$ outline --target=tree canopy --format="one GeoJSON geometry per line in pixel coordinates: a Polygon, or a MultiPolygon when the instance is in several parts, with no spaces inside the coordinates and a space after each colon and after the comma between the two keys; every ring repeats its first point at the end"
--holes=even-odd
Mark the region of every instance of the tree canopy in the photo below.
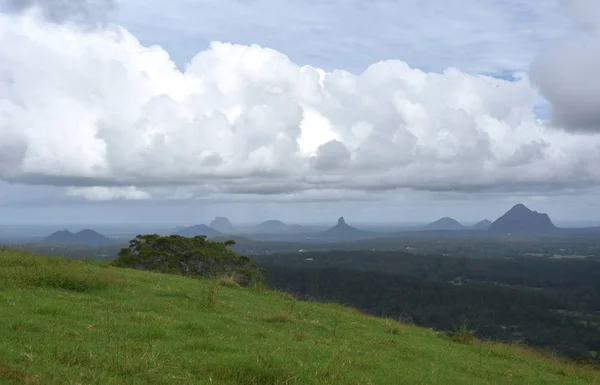
{"type": "Polygon", "coordinates": [[[177,235],[163,236],[155,234],[137,236],[129,242],[129,247],[121,249],[117,258],[111,264],[115,266],[165,273],[178,274],[206,278],[220,275],[231,274],[239,284],[245,284],[262,279],[262,272],[255,263],[245,256],[241,256],[227,248],[236,243],[232,240],[221,242],[207,240],[205,236],[198,236],[190,238],[177,235]]]}

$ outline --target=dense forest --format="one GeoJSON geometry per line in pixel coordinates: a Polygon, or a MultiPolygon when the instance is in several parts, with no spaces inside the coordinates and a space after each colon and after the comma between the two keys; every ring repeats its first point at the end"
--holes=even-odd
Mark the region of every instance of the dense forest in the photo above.
{"type": "Polygon", "coordinates": [[[289,253],[302,251],[363,250],[386,251],[408,251],[414,254],[435,254],[476,258],[499,258],[521,256],[578,256],[583,257],[600,256],[600,244],[598,234],[559,234],[551,236],[543,235],[492,235],[486,232],[448,231],[430,231],[426,232],[408,232],[391,236],[340,242],[285,242],[259,241],[235,236],[236,244],[234,250],[241,253],[255,255],[289,253]]]}
{"type": "Polygon", "coordinates": [[[258,256],[254,260],[268,270],[266,277],[268,286],[290,292],[302,299],[336,301],[379,316],[391,317],[440,330],[450,331],[465,322],[480,338],[519,342],[581,360],[599,362],[597,353],[600,349],[600,262],[595,259],[554,259],[538,257],[523,257],[511,259],[474,259],[433,255],[416,255],[404,252],[336,251],[337,252],[258,256]]]}

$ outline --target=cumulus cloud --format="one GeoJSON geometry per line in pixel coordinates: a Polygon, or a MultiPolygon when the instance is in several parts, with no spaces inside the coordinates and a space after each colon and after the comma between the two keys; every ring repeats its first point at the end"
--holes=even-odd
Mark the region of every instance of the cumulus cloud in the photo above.
{"type": "Polygon", "coordinates": [[[533,114],[533,107],[542,100],[523,73],[514,83],[450,68],[441,73],[422,72],[397,59],[375,63],[359,75],[340,70],[329,71],[298,65],[281,53],[267,48],[215,42],[194,57],[181,72],[160,46],[145,47],[126,30],[115,25],[87,30],[70,23],[61,25],[42,20],[38,15],[27,13],[16,15],[0,14],[0,179],[21,183],[69,186],[68,194],[94,200],[151,198],[152,190],[166,185],[180,197],[232,194],[241,196],[278,194],[288,196],[305,191],[371,191],[404,188],[433,191],[478,191],[498,189],[513,191],[599,185],[600,173],[594,166],[600,159],[597,149],[599,138],[575,136],[550,128],[533,114]]]}
{"type": "Polygon", "coordinates": [[[319,146],[316,151],[316,155],[312,159],[312,164],[316,169],[321,170],[335,169],[336,168],[342,167],[350,161],[351,157],[351,153],[342,142],[336,140],[332,140],[319,146]]]}
{"type": "Polygon", "coordinates": [[[600,68],[600,2],[593,0],[570,0],[571,12],[579,31],[537,58],[532,64],[531,71],[533,81],[539,88],[544,97],[551,101],[551,115],[553,124],[570,131],[581,132],[600,132],[600,77],[598,72],[600,68]]]}

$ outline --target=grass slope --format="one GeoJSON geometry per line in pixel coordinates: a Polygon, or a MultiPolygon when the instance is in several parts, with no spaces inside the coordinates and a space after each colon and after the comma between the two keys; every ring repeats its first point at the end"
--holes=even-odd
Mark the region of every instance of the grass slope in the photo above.
{"type": "Polygon", "coordinates": [[[429,330],[369,316],[338,305],[299,302],[284,294],[239,288],[226,280],[200,281],[188,278],[115,268],[94,263],[34,256],[25,253],[0,251],[0,364],[0,383],[35,384],[408,384],[573,384],[600,383],[600,376],[591,369],[548,358],[523,348],[492,343],[458,344],[429,330]]]}

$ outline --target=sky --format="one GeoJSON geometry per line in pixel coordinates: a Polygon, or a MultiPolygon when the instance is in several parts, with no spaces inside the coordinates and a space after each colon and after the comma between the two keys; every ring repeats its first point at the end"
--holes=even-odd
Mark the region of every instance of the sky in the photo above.
{"type": "Polygon", "coordinates": [[[448,215],[464,222],[495,219],[517,202],[548,214],[557,221],[600,221],[600,203],[596,203],[600,184],[600,3],[592,0],[446,0],[217,0],[72,0],[0,0],[0,223],[154,223],[185,224],[206,223],[219,214],[241,224],[277,218],[292,223],[335,222],[342,214],[348,222],[424,222],[448,215]]]}

